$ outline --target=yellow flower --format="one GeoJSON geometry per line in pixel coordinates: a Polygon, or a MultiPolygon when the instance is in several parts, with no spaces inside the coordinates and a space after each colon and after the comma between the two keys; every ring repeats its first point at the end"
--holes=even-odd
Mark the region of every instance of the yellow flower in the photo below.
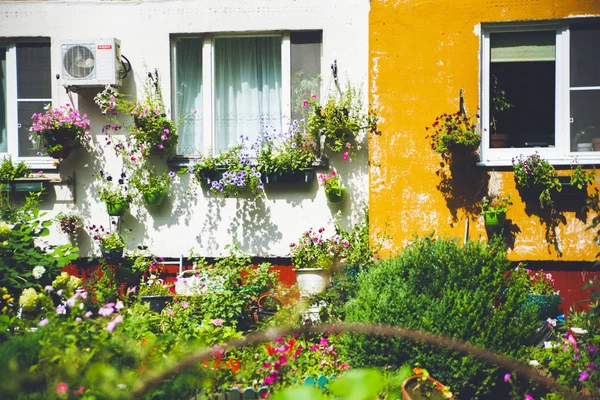
{"type": "Polygon", "coordinates": [[[5,313],[7,310],[7,306],[4,306],[2,309],[2,313],[5,313]]]}
{"type": "Polygon", "coordinates": [[[6,300],[10,298],[11,297],[10,294],[5,294],[1,297],[5,300],[6,300]]]}

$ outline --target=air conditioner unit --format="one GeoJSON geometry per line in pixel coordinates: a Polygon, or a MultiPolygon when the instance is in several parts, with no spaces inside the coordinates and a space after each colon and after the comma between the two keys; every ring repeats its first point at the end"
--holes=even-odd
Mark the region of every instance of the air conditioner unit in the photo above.
{"type": "Polygon", "coordinates": [[[121,83],[121,63],[120,40],[113,38],[108,39],[102,39],[70,41],[61,42],[61,63],[62,67],[61,82],[64,86],[97,86],[112,85],[119,86],[121,83]]]}

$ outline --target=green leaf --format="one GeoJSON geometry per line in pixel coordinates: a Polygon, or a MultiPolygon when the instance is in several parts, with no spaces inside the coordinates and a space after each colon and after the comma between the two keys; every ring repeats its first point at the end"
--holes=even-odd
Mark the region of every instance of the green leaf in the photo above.
{"type": "Polygon", "coordinates": [[[346,400],[368,400],[376,397],[385,385],[382,373],[375,369],[358,369],[349,372],[339,379],[334,381],[330,385],[331,393],[337,396],[342,397],[346,400]]]}
{"type": "Polygon", "coordinates": [[[272,400],[296,400],[300,399],[307,400],[320,400],[325,398],[320,391],[315,388],[305,386],[290,388],[276,394],[272,398],[272,400]]]}

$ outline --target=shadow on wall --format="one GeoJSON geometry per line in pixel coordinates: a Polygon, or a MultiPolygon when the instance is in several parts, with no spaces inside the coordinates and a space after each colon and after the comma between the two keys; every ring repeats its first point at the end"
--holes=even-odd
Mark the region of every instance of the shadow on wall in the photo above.
{"type": "Polygon", "coordinates": [[[454,223],[458,222],[458,210],[461,209],[469,216],[479,216],[481,212],[481,200],[487,194],[490,177],[489,173],[481,168],[476,167],[478,156],[475,152],[469,151],[463,152],[455,152],[449,155],[443,154],[443,159],[440,164],[440,168],[436,173],[441,180],[437,187],[444,197],[447,206],[451,213],[453,222],[454,223]]]}

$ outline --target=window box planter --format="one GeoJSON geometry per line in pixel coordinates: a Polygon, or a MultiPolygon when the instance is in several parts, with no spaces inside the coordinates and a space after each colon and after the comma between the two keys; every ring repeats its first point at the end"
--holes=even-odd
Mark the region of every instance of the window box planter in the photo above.
{"type": "Polygon", "coordinates": [[[10,191],[17,192],[40,192],[44,190],[46,185],[47,179],[26,179],[19,179],[7,182],[0,183],[0,191],[6,192],[10,191]]]}
{"type": "Polygon", "coordinates": [[[276,173],[264,174],[260,177],[265,185],[279,185],[283,184],[300,185],[307,185],[311,184],[314,178],[314,168],[305,168],[301,170],[293,171],[280,172],[276,173]]]}
{"type": "Polygon", "coordinates": [[[174,296],[166,295],[147,295],[143,296],[140,296],[140,300],[145,303],[149,304],[151,310],[159,313],[165,308],[167,304],[173,301],[174,296]]]}
{"type": "Polygon", "coordinates": [[[202,184],[209,185],[211,184],[208,182],[216,181],[222,179],[223,175],[228,169],[224,167],[219,167],[215,169],[201,169],[199,172],[199,176],[201,180],[202,184]]]}

